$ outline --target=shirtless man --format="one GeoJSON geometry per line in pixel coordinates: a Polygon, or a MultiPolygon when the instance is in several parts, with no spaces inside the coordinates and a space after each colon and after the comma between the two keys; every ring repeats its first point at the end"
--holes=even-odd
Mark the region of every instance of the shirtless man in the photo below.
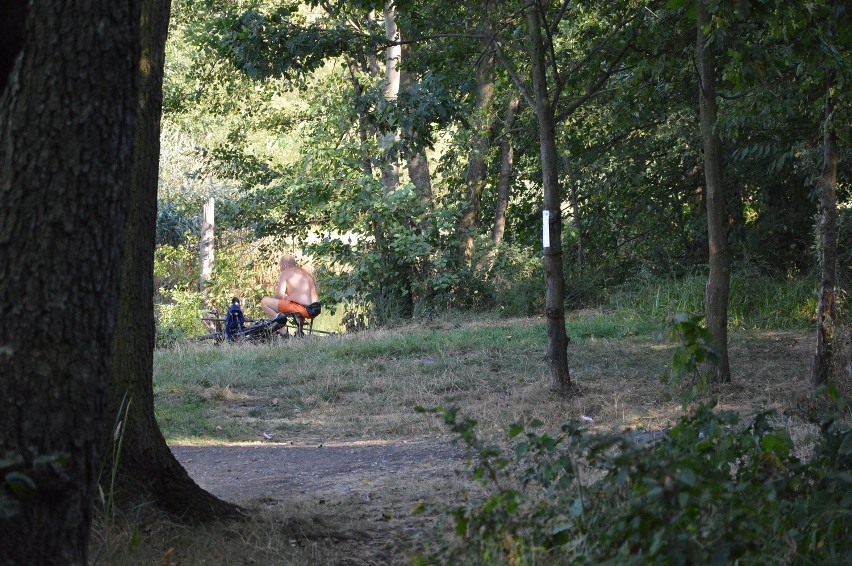
{"type": "MultiPolygon", "coordinates": [[[[296,265],[295,258],[291,255],[283,255],[280,259],[280,272],[275,297],[264,297],[261,301],[261,307],[270,318],[274,318],[280,313],[298,313],[307,319],[317,315],[319,309],[318,294],[314,277],[306,270],[296,265]]],[[[277,331],[283,335],[288,335],[286,326],[277,331]]]]}

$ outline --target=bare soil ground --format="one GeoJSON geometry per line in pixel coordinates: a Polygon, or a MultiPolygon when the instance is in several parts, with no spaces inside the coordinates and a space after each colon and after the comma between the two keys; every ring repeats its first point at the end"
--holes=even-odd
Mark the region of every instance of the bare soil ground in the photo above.
{"type": "MultiPolygon", "coordinates": [[[[465,452],[445,439],[335,442],[331,444],[307,444],[298,440],[282,443],[192,446],[172,445],[172,451],[200,486],[221,498],[241,505],[256,513],[268,513],[291,518],[290,544],[295,552],[303,550],[322,564],[356,565],[367,564],[409,564],[413,554],[419,551],[428,531],[440,519],[433,510],[417,515],[413,510],[422,503],[449,506],[458,494],[460,477],[465,461],[465,452]]],[[[282,556],[280,562],[272,558],[270,564],[288,564],[291,560],[282,556]]],[[[299,564],[310,557],[295,558],[299,564]]]]}

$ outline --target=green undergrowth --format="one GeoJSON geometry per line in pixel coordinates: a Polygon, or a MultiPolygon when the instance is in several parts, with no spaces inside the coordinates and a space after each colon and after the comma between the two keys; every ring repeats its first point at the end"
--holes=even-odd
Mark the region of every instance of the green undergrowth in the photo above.
{"type": "MultiPolygon", "coordinates": [[[[801,329],[812,328],[815,323],[817,281],[812,278],[794,278],[787,279],[756,274],[735,274],[731,276],[728,318],[731,328],[748,329],[801,329]]],[[[705,274],[697,274],[675,280],[661,281],[657,280],[635,281],[622,286],[611,295],[607,308],[616,312],[629,313],[641,320],[664,321],[679,313],[694,313],[703,312],[704,294],[707,278],[705,274]]],[[[838,303],[840,319],[846,317],[845,294],[841,291],[838,303]]]]}
{"type": "Polygon", "coordinates": [[[472,453],[471,478],[482,483],[485,494],[451,510],[456,538],[429,548],[415,562],[421,564],[619,564],[848,564],[852,551],[852,432],[831,410],[819,421],[819,434],[808,459],[796,458],[790,433],[777,425],[773,411],[759,413],[743,426],[734,413],[713,410],[713,404],[701,405],[678,421],[667,433],[655,437],[638,433],[591,434],[580,423],[566,423],[556,434],[543,431],[540,420],[512,425],[505,445],[490,444],[477,437],[475,419],[461,418],[455,410],[438,410],[451,430],[458,435],[472,453]]]}

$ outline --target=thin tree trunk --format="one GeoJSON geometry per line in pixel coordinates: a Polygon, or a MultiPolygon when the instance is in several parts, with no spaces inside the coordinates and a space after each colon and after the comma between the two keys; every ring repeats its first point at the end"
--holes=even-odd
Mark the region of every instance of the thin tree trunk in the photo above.
{"type": "MultiPolygon", "coordinates": [[[[483,48],[476,71],[477,85],[477,99],[474,113],[473,138],[470,157],[465,177],[467,191],[465,207],[458,223],[458,232],[460,236],[460,254],[466,265],[470,265],[474,249],[474,231],[481,206],[481,202],[487,178],[487,160],[490,147],[490,139],[493,120],[492,103],[494,95],[494,76],[495,54],[491,39],[489,37],[483,41],[483,48]]],[[[496,0],[483,0],[482,6],[485,22],[496,9],[496,0]]],[[[485,35],[490,35],[487,22],[480,32],[485,35]]]]}
{"type": "MultiPolygon", "coordinates": [[[[406,151],[407,156],[406,162],[410,180],[414,186],[418,196],[423,203],[426,209],[431,208],[432,195],[431,178],[427,157],[423,149],[406,151]]],[[[417,84],[413,75],[409,72],[405,70],[401,70],[400,75],[400,91],[403,92],[411,91],[417,84]]],[[[410,48],[406,45],[402,47],[402,58],[409,57],[410,48]]],[[[410,128],[403,132],[403,137],[411,139],[412,134],[410,128]]]]}
{"type": "Polygon", "coordinates": [[[132,1],[95,0],[68,7],[66,1],[27,2],[18,42],[13,42],[14,68],[0,80],[0,303],[8,324],[0,325],[0,358],[4,367],[0,386],[0,476],[16,482],[28,495],[18,498],[5,489],[3,507],[13,515],[0,517],[0,564],[87,564],[93,498],[106,434],[105,408],[120,283],[123,233],[131,174],[139,49],[139,4],[132,1]]]}
{"type": "Polygon", "coordinates": [[[501,244],[504,238],[507,213],[512,181],[514,176],[514,151],[511,133],[520,101],[518,97],[512,97],[507,106],[505,118],[504,135],[500,143],[501,166],[498,182],[498,190],[492,234],[492,242],[495,248],[501,244]]]}
{"type": "Polygon", "coordinates": [[[155,330],[153,296],[153,263],[155,244],[160,126],[164,56],[171,0],[143,0],[141,78],[129,213],[125,230],[125,254],[112,368],[108,402],[108,423],[121,422],[122,449],[120,455],[108,449],[104,469],[110,471],[117,465],[117,484],[111,487],[105,476],[101,482],[104,489],[115,488],[116,503],[126,511],[142,503],[152,502],[183,520],[208,520],[237,514],[237,508],[212,496],[197,485],[173,456],[162,435],[155,419],[153,397],[153,358],[155,330]]]}
{"type": "Polygon", "coordinates": [[[557,157],[554,113],[548,96],[544,48],[541,35],[541,19],[537,8],[533,6],[526,14],[530,35],[532,72],[541,152],[542,184],[544,193],[543,210],[549,213],[549,224],[543,228],[548,231],[550,246],[544,248],[544,264],[546,276],[546,300],[545,309],[548,339],[546,356],[549,372],[549,386],[562,394],[572,393],[567,357],[568,340],[565,327],[564,290],[564,279],[561,240],[562,227],[560,190],[557,174],[557,157]]]}
{"type": "Polygon", "coordinates": [[[716,127],[715,72],[715,52],[702,30],[709,21],[705,0],[699,0],[698,11],[696,48],[699,71],[699,107],[704,154],[709,250],[709,276],[705,291],[705,313],[709,332],[713,337],[720,356],[715,368],[715,381],[723,383],[731,381],[728,353],[727,324],[727,315],[730,281],[730,262],[727,238],[727,214],[721,152],[721,142],[716,127]]]}
{"type": "Polygon", "coordinates": [[[832,93],[835,87],[834,72],[828,71],[826,75],[824,138],[823,164],[821,174],[817,181],[820,191],[820,246],[821,280],[819,295],[817,317],[817,342],[811,372],[811,381],[814,388],[827,382],[831,376],[833,368],[833,345],[835,330],[834,318],[836,297],[835,293],[838,237],[836,192],[838,159],[836,144],[836,133],[833,124],[833,117],[836,101],[832,93]]]}
{"type": "Polygon", "coordinates": [[[504,238],[508,204],[510,198],[512,181],[514,176],[514,151],[511,133],[519,103],[519,97],[512,97],[507,106],[504,123],[503,133],[500,145],[501,167],[498,183],[497,197],[495,205],[494,220],[492,231],[492,247],[476,265],[475,271],[480,272],[484,269],[490,270],[497,252],[504,238]]]}
{"type": "MultiPolygon", "coordinates": [[[[397,131],[394,127],[390,127],[380,135],[380,145],[383,151],[381,162],[382,181],[386,195],[397,189],[399,182],[398,152],[397,147],[399,139],[397,131]]],[[[401,61],[401,45],[392,45],[386,48],[385,85],[384,99],[389,102],[396,101],[400,87],[400,72],[399,65],[401,61]]],[[[396,21],[396,14],[393,0],[385,0],[384,19],[387,40],[398,41],[399,37],[396,21]]]]}
{"type": "MultiPolygon", "coordinates": [[[[373,133],[369,125],[368,117],[365,112],[359,110],[358,117],[358,128],[359,138],[362,148],[366,148],[370,145],[369,141],[373,133]]],[[[348,66],[350,78],[356,98],[362,97],[364,92],[363,86],[358,77],[359,70],[358,63],[355,59],[349,59],[348,66]]],[[[362,171],[366,177],[372,177],[373,171],[373,160],[371,155],[365,152],[361,159],[362,167],[362,171]]],[[[368,66],[365,61],[364,66],[368,66]]],[[[356,103],[355,107],[360,107],[356,103]]]]}
{"type": "MultiPolygon", "coordinates": [[[[205,290],[211,277],[214,260],[214,244],[215,240],[214,236],[215,216],[215,199],[211,196],[203,208],[203,217],[200,242],[200,289],[205,290]]],[[[159,118],[157,121],[159,126],[159,118]]]]}

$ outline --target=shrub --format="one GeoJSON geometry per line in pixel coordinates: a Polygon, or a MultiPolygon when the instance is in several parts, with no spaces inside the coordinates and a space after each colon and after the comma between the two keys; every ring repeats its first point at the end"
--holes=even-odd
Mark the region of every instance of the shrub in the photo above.
{"type": "Polygon", "coordinates": [[[166,291],[161,289],[161,293],[169,299],[169,303],[156,305],[156,319],[155,338],[157,346],[168,346],[178,339],[186,337],[206,334],[207,332],[201,321],[199,306],[203,303],[203,293],[184,289],[174,289],[166,291]]]}
{"type": "Polygon", "coordinates": [[[813,456],[805,463],[793,457],[793,443],[787,432],[772,425],[772,412],[762,412],[743,428],[733,413],[715,412],[712,403],[698,408],[657,439],[647,433],[591,434],[575,423],[565,424],[557,436],[539,430],[541,422],[513,425],[508,450],[482,444],[475,434],[475,420],[459,419],[455,410],[440,411],[449,427],[460,436],[475,456],[473,477],[481,480],[487,492],[483,498],[452,510],[459,539],[418,557],[419,563],[515,564],[649,564],[804,563],[840,563],[848,559],[852,543],[852,432],[834,417],[825,418],[813,456]]]}

